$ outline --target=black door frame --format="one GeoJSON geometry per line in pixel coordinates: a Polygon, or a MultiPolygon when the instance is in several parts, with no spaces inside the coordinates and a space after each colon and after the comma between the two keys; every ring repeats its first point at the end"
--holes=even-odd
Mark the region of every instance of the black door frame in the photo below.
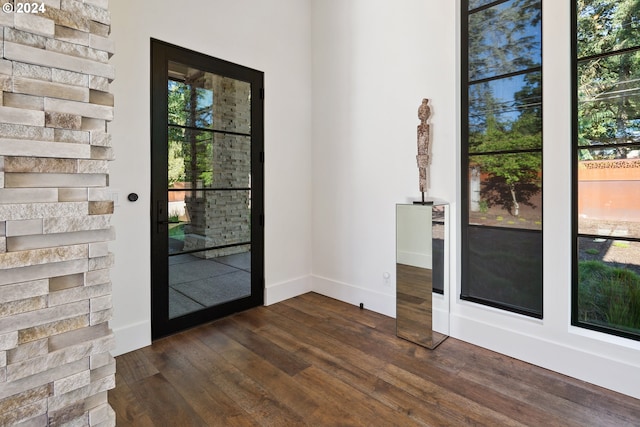
{"type": "Polygon", "coordinates": [[[264,72],[232,63],[155,39],[151,39],[151,197],[150,215],[151,247],[151,301],[152,339],[156,339],[230,314],[264,304],[264,72]],[[168,231],[168,214],[165,203],[157,203],[167,200],[168,179],[167,175],[168,151],[168,61],[186,64],[204,71],[246,82],[251,83],[251,295],[246,297],[174,318],[169,319],[169,298],[168,231]]]}

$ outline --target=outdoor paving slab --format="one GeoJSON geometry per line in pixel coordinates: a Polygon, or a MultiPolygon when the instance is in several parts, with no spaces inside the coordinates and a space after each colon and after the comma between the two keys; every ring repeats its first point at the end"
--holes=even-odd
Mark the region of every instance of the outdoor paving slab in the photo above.
{"type": "Polygon", "coordinates": [[[235,270],[231,273],[177,284],[171,286],[177,291],[206,306],[212,306],[247,296],[251,294],[251,277],[250,273],[240,270],[235,270]]]}
{"type": "Polygon", "coordinates": [[[219,257],[215,259],[218,262],[243,270],[250,272],[251,270],[251,252],[246,252],[242,253],[219,257]]]}
{"type": "Polygon", "coordinates": [[[169,284],[172,286],[181,283],[191,282],[208,278],[232,273],[238,269],[222,264],[212,260],[199,260],[196,261],[170,265],[169,270],[169,284]]]}

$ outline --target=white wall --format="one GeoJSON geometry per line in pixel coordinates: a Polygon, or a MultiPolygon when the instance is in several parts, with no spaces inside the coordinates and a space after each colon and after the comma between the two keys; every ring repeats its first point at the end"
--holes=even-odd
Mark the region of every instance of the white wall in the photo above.
{"type": "Polygon", "coordinates": [[[310,160],[311,108],[310,5],[308,0],[275,0],[263,1],[241,0],[185,0],[181,1],[155,0],[136,1],[111,0],[112,31],[118,53],[111,59],[118,73],[113,85],[116,102],[115,116],[111,129],[117,159],[111,166],[110,185],[120,195],[113,219],[118,237],[111,247],[116,256],[116,264],[112,271],[114,315],[111,325],[116,334],[117,354],[150,344],[150,261],[149,257],[150,127],[150,56],[150,38],[158,39],[265,72],[265,254],[266,298],[268,303],[308,288],[311,265],[311,165],[310,160]],[[140,198],[136,203],[127,202],[126,195],[131,192],[139,193],[140,198]]]}
{"type": "Polygon", "coordinates": [[[384,0],[324,0],[312,2],[313,97],[313,287],[318,291],[354,304],[362,303],[372,310],[395,316],[395,278],[388,287],[383,280],[383,272],[395,273],[395,204],[419,199],[417,160],[417,111],[423,98],[431,99],[431,121],[434,161],[431,168],[431,196],[455,202],[456,186],[456,85],[455,2],[431,0],[405,0],[401,3],[384,0]]]}
{"type": "Polygon", "coordinates": [[[570,2],[544,0],[544,184],[544,320],[538,320],[459,300],[460,262],[459,225],[459,140],[458,1],[404,0],[400,9],[397,2],[382,0],[320,0],[312,2],[313,90],[313,290],[355,304],[363,302],[366,307],[390,315],[395,315],[394,288],[383,285],[382,272],[394,272],[394,204],[418,197],[417,170],[415,166],[417,109],[423,97],[431,98],[433,139],[432,195],[452,202],[450,320],[452,336],[636,397],[640,396],[640,342],[614,337],[570,326],[571,238],[570,196],[571,133],[570,74],[570,2]]]}

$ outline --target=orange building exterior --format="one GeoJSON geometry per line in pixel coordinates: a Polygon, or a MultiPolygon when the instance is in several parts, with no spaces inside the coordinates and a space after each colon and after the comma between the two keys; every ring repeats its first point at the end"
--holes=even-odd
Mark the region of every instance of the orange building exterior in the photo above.
{"type": "Polygon", "coordinates": [[[578,214],[584,218],[640,222],[640,159],[619,159],[615,160],[605,160],[583,161],[579,162],[578,171],[578,185],[579,189],[578,202],[578,214]]]}

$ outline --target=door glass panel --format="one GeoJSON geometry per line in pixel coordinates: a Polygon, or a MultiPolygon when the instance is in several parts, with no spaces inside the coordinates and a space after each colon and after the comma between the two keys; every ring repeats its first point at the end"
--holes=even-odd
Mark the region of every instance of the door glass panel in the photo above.
{"type": "Polygon", "coordinates": [[[170,61],[168,85],[168,213],[169,317],[174,318],[251,295],[251,84],[203,71],[170,61]]]}
{"type": "Polygon", "coordinates": [[[169,60],[169,114],[168,119],[170,124],[238,133],[248,135],[251,127],[250,94],[250,83],[198,70],[169,60]]]}
{"type": "Polygon", "coordinates": [[[251,165],[248,158],[251,148],[251,136],[246,136],[201,130],[187,129],[169,125],[169,188],[210,189],[246,189],[250,188],[251,172],[251,165]]]}

